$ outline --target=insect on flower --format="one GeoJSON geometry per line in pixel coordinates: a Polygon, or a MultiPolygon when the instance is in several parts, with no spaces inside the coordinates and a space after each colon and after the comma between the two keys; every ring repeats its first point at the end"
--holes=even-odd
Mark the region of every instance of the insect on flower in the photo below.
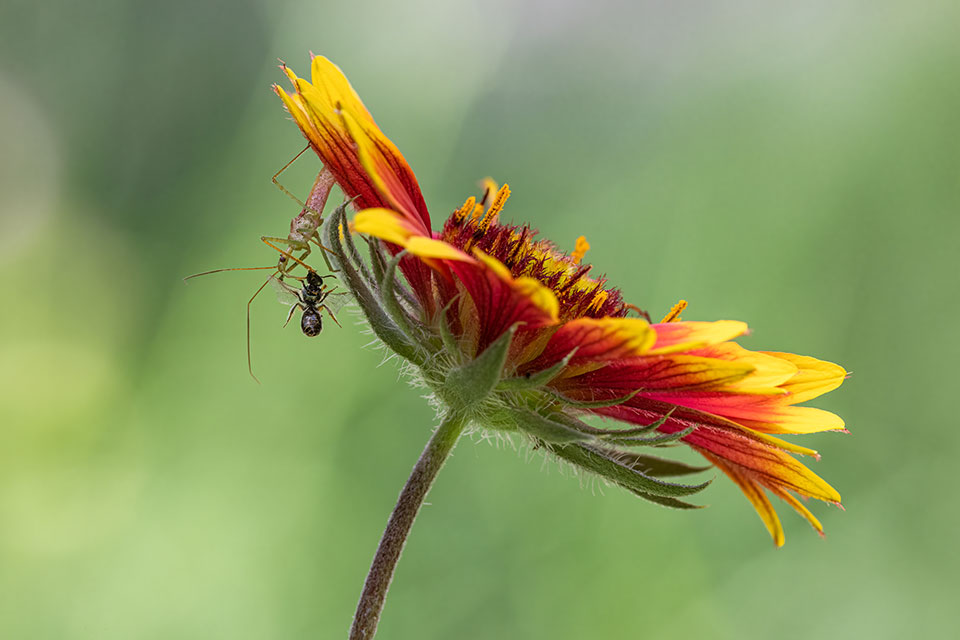
{"type": "MultiPolygon", "coordinates": [[[[285,327],[297,307],[303,311],[301,326],[303,333],[310,337],[318,335],[321,329],[320,304],[330,291],[322,283],[322,279],[330,276],[320,276],[305,261],[315,245],[326,252],[331,251],[320,243],[318,230],[324,220],[322,214],[330,192],[335,183],[331,174],[326,171],[320,171],[307,198],[303,204],[278,181],[278,177],[305,152],[306,147],[278,171],[272,178],[274,185],[302,206],[300,213],[291,220],[288,237],[262,236],[260,240],[280,254],[277,264],[257,267],[222,268],[202,272],[185,277],[184,281],[201,276],[231,271],[266,270],[273,271],[248,300],[246,307],[246,343],[248,370],[252,378],[259,382],[252,370],[250,324],[250,312],[253,302],[267,285],[273,282],[282,301],[292,305],[285,327]],[[298,290],[290,287],[283,282],[285,278],[303,281],[303,286],[298,290]],[[294,276],[292,271],[301,265],[307,272],[306,276],[294,276]],[[276,245],[286,245],[285,250],[276,245]],[[301,252],[298,257],[293,252],[301,252]]],[[[327,311],[339,326],[329,307],[325,307],[327,311]]],[[[328,268],[332,268],[324,253],[328,268]]]]}
{"type": "Polygon", "coordinates": [[[424,381],[448,412],[482,428],[525,433],[538,445],[576,467],[601,476],[649,500],[679,509],[691,506],[680,500],[707,485],[679,485],[660,478],[690,472],[676,463],[630,452],[629,447],[685,443],[733,480],[752,503],[778,546],[784,542],[783,527],[765,492],[781,498],[822,533],[821,523],[795,496],[840,503],[838,492],[793,456],[818,454],[777,436],[844,430],[844,422],[833,413],[797,405],[838,387],[847,376],[843,368],[829,362],[787,353],[749,351],[733,341],[747,332],[747,324],[738,321],[690,322],[679,318],[684,302],[655,324],[582,261],[590,245],[581,237],[568,255],[527,226],[500,221],[511,189],[489,183],[484,199],[468,198],[437,232],[431,229],[430,217],[415,176],[395,145],[383,134],[339,68],[321,55],[312,59],[310,82],[281,66],[294,88],[292,94],[273,86],[316,154],[358,211],[350,223],[343,211],[321,229],[321,237],[338,256],[345,281],[380,338],[416,366],[424,381]],[[352,246],[351,231],[379,240],[391,265],[402,277],[370,278],[352,246]],[[634,425],[626,429],[596,429],[581,419],[593,415],[634,425]],[[482,381],[472,379],[484,366],[482,381]]]}
{"type": "Polygon", "coordinates": [[[537,235],[531,227],[501,220],[511,189],[488,180],[483,198],[468,197],[436,232],[413,171],[394,144],[383,134],[340,69],[321,55],[312,59],[310,82],[282,66],[294,89],[273,88],[309,143],[357,212],[350,221],[343,206],[322,223],[319,234],[335,258],[341,279],[382,343],[411,364],[403,369],[430,391],[443,419],[426,446],[398,500],[368,574],[349,638],[356,640],[373,638],[393,571],[414,518],[440,468],[465,430],[478,429],[523,435],[532,447],[653,503],[676,509],[696,508],[684,499],[704,489],[710,482],[683,484],[672,479],[706,469],[634,451],[638,448],[685,444],[734,481],[754,507],[778,547],[784,543],[783,526],[767,494],[780,498],[822,534],[823,526],[799,498],[812,498],[839,505],[840,494],[795,457],[819,455],[779,436],[845,430],[842,418],[830,412],[798,405],[837,388],[848,375],[842,367],[820,359],[777,351],[751,351],[734,342],[748,331],[743,321],[696,322],[680,319],[687,303],[681,301],[657,324],[582,261],[590,244],[581,236],[569,254],[537,235]],[[354,246],[353,233],[367,239],[372,253],[368,266],[354,246]],[[626,423],[620,428],[600,428],[587,421],[591,417],[626,423]]]}

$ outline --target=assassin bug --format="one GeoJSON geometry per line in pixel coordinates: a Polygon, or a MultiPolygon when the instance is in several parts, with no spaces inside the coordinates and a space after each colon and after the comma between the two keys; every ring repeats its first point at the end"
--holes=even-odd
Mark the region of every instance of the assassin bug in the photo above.
{"type": "MultiPolygon", "coordinates": [[[[281,293],[289,297],[291,293],[298,300],[291,308],[290,317],[298,306],[305,312],[300,326],[307,336],[318,335],[321,325],[319,310],[324,307],[336,322],[329,307],[321,304],[323,300],[332,290],[325,287],[322,282],[323,278],[332,276],[320,276],[303,260],[311,254],[313,246],[319,247],[325,252],[333,253],[320,243],[318,231],[323,221],[322,213],[331,190],[335,183],[334,176],[324,168],[320,171],[304,204],[302,203],[278,181],[278,177],[310,147],[305,147],[272,177],[272,182],[283,192],[302,205],[301,212],[290,221],[290,232],[287,237],[261,236],[263,242],[281,254],[275,266],[217,269],[194,274],[183,279],[186,281],[199,276],[228,271],[255,270],[272,270],[273,272],[255,292],[247,302],[246,315],[246,332],[248,371],[255,380],[259,381],[253,373],[250,340],[250,310],[253,302],[270,281],[278,284],[281,293]],[[284,278],[291,278],[305,282],[299,291],[283,283],[284,278]],[[299,265],[307,269],[307,277],[297,277],[290,273],[299,265]],[[307,328],[316,329],[316,333],[310,333],[307,328]],[[293,254],[300,251],[299,257],[293,254]]],[[[324,260],[331,271],[335,271],[324,253],[324,260]]]]}

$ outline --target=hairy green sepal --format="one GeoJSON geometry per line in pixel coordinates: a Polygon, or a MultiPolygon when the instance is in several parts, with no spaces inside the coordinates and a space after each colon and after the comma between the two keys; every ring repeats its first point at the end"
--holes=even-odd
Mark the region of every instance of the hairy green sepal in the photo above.
{"type": "Polygon", "coordinates": [[[585,444],[571,444],[567,445],[551,445],[549,449],[559,457],[577,466],[597,474],[647,499],[651,496],[661,498],[676,498],[688,496],[701,491],[709,485],[711,481],[695,485],[687,485],[662,481],[620,461],[618,452],[585,444]]]}
{"type": "Polygon", "coordinates": [[[512,339],[517,329],[515,324],[499,338],[485,349],[480,355],[460,366],[450,370],[441,385],[441,394],[454,409],[468,409],[488,397],[500,381],[512,339]]]}
{"type": "Polygon", "coordinates": [[[349,201],[336,208],[329,218],[325,220],[321,230],[322,237],[335,254],[340,276],[352,293],[374,332],[385,344],[398,354],[416,364],[422,365],[425,360],[424,356],[410,337],[393,321],[380,304],[378,298],[371,286],[374,282],[371,274],[357,252],[347,227],[345,211],[349,201]],[[340,236],[342,230],[350,250],[350,255],[359,262],[359,269],[350,258],[346,256],[340,236]]]}

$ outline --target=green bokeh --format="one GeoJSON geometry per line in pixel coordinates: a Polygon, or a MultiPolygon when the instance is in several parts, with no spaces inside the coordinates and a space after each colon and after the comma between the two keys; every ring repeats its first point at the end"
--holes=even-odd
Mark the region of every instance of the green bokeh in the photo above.
{"type": "MultiPolygon", "coordinates": [[[[282,234],[298,207],[271,186],[269,177],[301,148],[302,140],[269,89],[278,56],[305,74],[311,49],[339,63],[418,174],[436,224],[488,175],[510,183],[514,194],[503,217],[532,223],[564,247],[587,234],[594,265],[655,316],[682,297],[692,301],[686,319],[743,318],[754,328],[744,345],[816,355],[842,363],[855,375],[819,405],[844,415],[852,435],[822,434],[802,439],[825,455],[814,468],[842,492],[847,513],[815,503],[829,536],[822,541],[783,507],[788,544],[776,551],[747,501],[722,477],[701,496],[712,508],[692,513],[668,512],[572,474],[508,443],[462,442],[440,477],[403,556],[381,627],[382,638],[850,638],[949,637],[956,629],[958,501],[951,491],[960,431],[948,407],[956,395],[960,198],[960,13],[956,2],[795,3],[788,9],[760,3],[402,3],[53,1],[6,0],[0,8],[0,440],[0,638],[343,638],[386,516],[433,423],[433,414],[352,319],[312,340],[281,326],[285,311],[265,294],[253,308],[254,360],[261,387],[246,376],[243,306],[261,280],[255,271],[180,282],[185,274],[222,266],[257,266],[276,259],[257,237],[282,234]]],[[[302,195],[319,165],[306,155],[283,179],[302,195]]]]}

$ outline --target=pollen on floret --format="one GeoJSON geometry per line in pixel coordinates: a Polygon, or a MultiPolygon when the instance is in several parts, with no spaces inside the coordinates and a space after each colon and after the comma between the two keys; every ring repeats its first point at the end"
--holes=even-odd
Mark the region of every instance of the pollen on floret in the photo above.
{"type": "Polygon", "coordinates": [[[574,250],[570,256],[574,264],[580,264],[586,252],[591,248],[584,235],[582,235],[577,238],[574,250]]]}
{"type": "Polygon", "coordinates": [[[465,219],[467,215],[471,215],[474,211],[476,206],[476,197],[470,196],[459,209],[455,211],[451,217],[456,223],[460,223],[465,219]]]}
{"type": "Polygon", "coordinates": [[[681,320],[680,314],[684,311],[688,304],[686,300],[681,300],[676,303],[666,315],[660,323],[680,322],[681,320]]]}
{"type": "Polygon", "coordinates": [[[479,227],[481,231],[486,231],[491,224],[495,223],[506,202],[510,195],[510,190],[508,185],[504,184],[497,193],[492,203],[480,222],[479,227]]]}
{"type": "Polygon", "coordinates": [[[594,296],[587,308],[588,311],[599,311],[607,300],[609,296],[608,292],[606,290],[600,289],[594,296]]]}

